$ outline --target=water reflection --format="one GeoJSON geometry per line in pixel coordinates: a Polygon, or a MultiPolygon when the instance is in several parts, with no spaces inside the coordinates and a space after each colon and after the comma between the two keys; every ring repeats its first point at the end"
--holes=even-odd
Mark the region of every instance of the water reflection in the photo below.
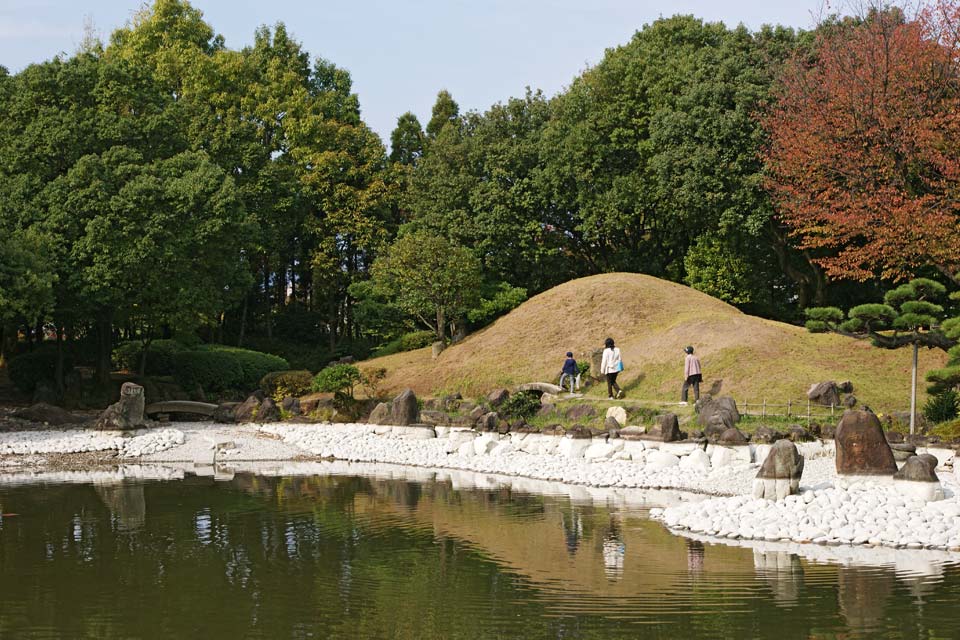
{"type": "Polygon", "coordinates": [[[345,475],[263,476],[232,468],[230,481],[188,475],[181,481],[146,482],[99,478],[96,484],[0,486],[0,505],[22,516],[5,520],[0,531],[0,602],[0,637],[309,637],[458,638],[778,637],[903,637],[921,629],[930,637],[960,637],[951,607],[960,593],[960,571],[937,556],[897,552],[889,566],[866,566],[855,550],[807,545],[733,544],[673,535],[647,518],[644,498],[563,487],[564,494],[530,493],[496,477],[449,476],[413,482],[406,478],[345,475]]]}

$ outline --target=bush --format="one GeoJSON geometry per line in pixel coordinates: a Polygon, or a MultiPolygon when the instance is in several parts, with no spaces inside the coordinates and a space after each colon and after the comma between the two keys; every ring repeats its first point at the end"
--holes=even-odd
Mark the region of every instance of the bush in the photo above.
{"type": "Polygon", "coordinates": [[[380,357],[411,350],[419,349],[431,345],[436,339],[436,334],[432,331],[414,331],[403,335],[378,347],[371,355],[374,357],[380,357]]]}
{"type": "Polygon", "coordinates": [[[357,367],[347,364],[336,364],[328,367],[320,371],[314,378],[312,387],[314,391],[338,393],[353,397],[353,388],[362,378],[360,371],[357,367]]]}
{"type": "Polygon", "coordinates": [[[248,391],[258,387],[262,378],[267,374],[274,371],[289,370],[291,365],[283,358],[270,354],[240,348],[221,345],[206,345],[197,350],[200,352],[224,354],[233,359],[239,366],[242,372],[239,381],[234,388],[248,391]]]}
{"type": "MultiPolygon", "coordinates": [[[[146,375],[170,375],[174,373],[174,358],[175,354],[186,351],[187,347],[175,340],[156,340],[151,342],[147,350],[147,366],[146,375]]],[[[120,344],[114,350],[112,356],[113,363],[116,368],[139,372],[143,349],[143,342],[135,341],[120,344]]]]}
{"type": "MultiPolygon", "coordinates": [[[[32,394],[35,390],[38,383],[43,382],[53,384],[55,378],[57,358],[57,351],[53,348],[41,347],[33,351],[17,356],[9,360],[8,367],[8,374],[13,384],[22,392],[26,394],[32,394]]],[[[64,360],[64,374],[73,368],[72,360],[65,353],[64,360]]]]}
{"type": "Polygon", "coordinates": [[[510,396],[498,409],[498,413],[505,418],[529,418],[536,414],[541,406],[541,401],[537,394],[530,392],[519,392],[510,396]]]}
{"type": "Polygon", "coordinates": [[[290,396],[296,397],[304,395],[312,389],[313,377],[310,371],[304,370],[271,371],[260,380],[260,388],[269,396],[279,402],[284,398],[290,396]]]}
{"type": "Polygon", "coordinates": [[[930,397],[927,401],[923,409],[923,414],[929,422],[936,424],[947,422],[953,420],[958,417],[958,410],[960,410],[960,395],[955,391],[951,390],[947,390],[930,397]]]}
{"type": "Polygon", "coordinates": [[[174,357],[174,374],[181,386],[188,389],[198,385],[206,391],[222,391],[242,388],[245,376],[243,367],[240,362],[233,354],[217,351],[198,350],[177,353],[174,357]]]}

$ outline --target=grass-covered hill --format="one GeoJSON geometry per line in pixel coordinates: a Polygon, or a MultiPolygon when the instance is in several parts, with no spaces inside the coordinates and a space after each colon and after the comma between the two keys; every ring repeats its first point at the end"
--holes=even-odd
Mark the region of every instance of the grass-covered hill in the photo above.
{"type": "MultiPolygon", "coordinates": [[[[361,367],[386,367],[385,389],[413,388],[419,395],[458,391],[475,397],[495,388],[531,381],[556,381],[566,351],[573,351],[578,360],[586,357],[610,335],[623,351],[625,369],[619,380],[631,399],[678,401],[685,345],[694,345],[703,365],[705,392],[716,380],[722,380],[721,393],[733,396],[739,402],[805,402],[805,393],[811,383],[827,380],[852,380],[858,398],[880,412],[909,407],[910,349],[893,351],[876,348],[865,342],[830,334],[810,334],[803,328],[750,316],[723,302],[685,286],[640,274],[614,273],[570,281],[534,297],[487,328],[472,335],[432,360],[430,348],[387,356],[362,363],[361,367]]],[[[944,365],[945,353],[921,352],[921,372],[944,365]]]]}

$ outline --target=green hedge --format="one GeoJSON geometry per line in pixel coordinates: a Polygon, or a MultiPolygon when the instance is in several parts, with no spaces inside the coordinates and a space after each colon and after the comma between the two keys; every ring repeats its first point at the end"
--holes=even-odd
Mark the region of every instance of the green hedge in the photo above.
{"type": "Polygon", "coordinates": [[[310,392],[313,384],[313,377],[309,370],[289,370],[287,371],[275,371],[267,374],[260,380],[260,387],[268,396],[278,399],[289,396],[299,397],[310,392]]]}
{"type": "MultiPolygon", "coordinates": [[[[174,356],[178,353],[185,351],[189,348],[175,340],[155,340],[150,343],[147,352],[147,375],[170,375],[174,373],[174,356]]],[[[115,348],[112,355],[113,364],[117,368],[139,373],[143,347],[142,343],[138,341],[124,342],[115,348]]]]}
{"type": "MultiPolygon", "coordinates": [[[[35,390],[38,383],[45,382],[52,385],[55,379],[57,356],[55,348],[41,347],[33,351],[9,359],[8,368],[8,375],[13,384],[23,393],[32,394],[35,390]]],[[[73,367],[72,359],[65,355],[64,364],[64,373],[69,372],[73,367]]]]}
{"type": "Polygon", "coordinates": [[[246,392],[258,387],[261,380],[266,374],[273,371],[290,369],[287,361],[277,356],[223,345],[205,345],[196,350],[177,353],[174,357],[174,373],[180,383],[189,387],[198,384],[206,391],[219,391],[234,389],[246,392]]]}

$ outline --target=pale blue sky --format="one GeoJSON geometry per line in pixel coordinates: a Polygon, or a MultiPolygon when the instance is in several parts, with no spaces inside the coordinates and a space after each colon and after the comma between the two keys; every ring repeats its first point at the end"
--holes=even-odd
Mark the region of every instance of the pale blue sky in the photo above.
{"type": "MultiPolygon", "coordinates": [[[[743,23],[752,29],[768,22],[809,29],[821,4],[816,0],[783,1],[729,0],[684,0],[672,3],[643,0],[320,0],[302,1],[192,0],[231,49],[250,44],[256,26],[283,22],[313,57],[322,56],[351,72],[365,120],[387,143],[398,116],[410,109],[426,124],[437,91],[447,88],[463,110],[485,109],[512,96],[522,96],[526,85],[552,95],[563,89],[584,68],[601,60],[605,49],[627,42],[635,31],[658,17],[684,13],[732,25],[743,23]]],[[[73,53],[82,39],[87,16],[104,39],[143,4],[137,0],[0,0],[0,63],[13,72],[62,52],[73,53]]]]}

